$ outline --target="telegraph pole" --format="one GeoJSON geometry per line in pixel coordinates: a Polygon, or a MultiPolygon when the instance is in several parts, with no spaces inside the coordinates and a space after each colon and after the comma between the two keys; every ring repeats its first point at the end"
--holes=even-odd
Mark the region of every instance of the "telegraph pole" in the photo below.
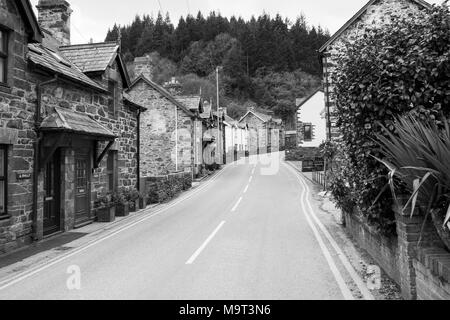
{"type": "Polygon", "coordinates": [[[216,70],[216,74],[217,94],[217,151],[218,158],[217,160],[219,165],[220,163],[221,156],[220,147],[220,123],[219,112],[220,108],[219,95],[219,71],[220,67],[218,66],[217,66],[216,70]]]}

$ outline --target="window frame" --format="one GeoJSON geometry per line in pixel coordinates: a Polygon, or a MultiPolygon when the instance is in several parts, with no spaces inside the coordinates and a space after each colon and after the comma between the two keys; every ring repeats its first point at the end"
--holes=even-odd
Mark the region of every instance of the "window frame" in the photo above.
{"type": "Polygon", "coordinates": [[[0,59],[4,59],[4,76],[3,74],[4,79],[0,78],[0,85],[5,86],[7,86],[8,80],[8,73],[9,53],[9,34],[8,30],[0,26],[0,33],[2,33],[3,37],[3,41],[4,51],[0,51],[0,59]]]}
{"type": "Polygon", "coordinates": [[[0,151],[4,151],[4,157],[3,161],[4,171],[3,175],[4,176],[0,175],[0,182],[3,181],[4,185],[4,192],[3,190],[4,196],[4,212],[0,212],[0,220],[3,219],[8,218],[8,166],[8,145],[2,144],[0,144],[0,151]]]}
{"type": "Polygon", "coordinates": [[[107,184],[107,188],[108,192],[113,193],[117,191],[118,185],[118,152],[115,150],[109,150],[108,153],[106,166],[107,184]],[[112,168],[110,168],[110,161],[112,161],[112,168]],[[112,189],[110,188],[111,186],[111,181],[112,183],[112,189]]]}
{"type": "Polygon", "coordinates": [[[117,81],[112,80],[108,80],[108,90],[111,96],[109,100],[108,109],[108,114],[114,117],[116,117],[118,111],[119,101],[119,90],[117,81]]]}
{"type": "Polygon", "coordinates": [[[304,137],[304,141],[309,142],[311,142],[313,139],[313,128],[312,124],[304,124],[303,131],[304,137]],[[308,138],[306,132],[307,132],[306,128],[309,127],[309,134],[308,138]]]}

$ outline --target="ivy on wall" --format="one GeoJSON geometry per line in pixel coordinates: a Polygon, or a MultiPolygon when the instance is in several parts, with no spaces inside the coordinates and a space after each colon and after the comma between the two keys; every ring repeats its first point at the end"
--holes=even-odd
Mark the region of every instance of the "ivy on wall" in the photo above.
{"type": "Polygon", "coordinates": [[[439,123],[440,115],[450,116],[450,18],[448,4],[446,0],[442,5],[433,7],[429,12],[422,11],[407,17],[393,17],[392,22],[380,28],[366,29],[363,35],[353,42],[346,43],[337,58],[336,71],[332,76],[335,87],[333,92],[336,102],[337,125],[342,135],[339,157],[341,165],[335,169],[331,179],[331,188],[339,206],[350,211],[356,206],[369,222],[377,225],[383,233],[392,233],[395,229],[395,222],[390,191],[384,193],[378,202],[373,203],[387,182],[387,171],[374,157],[381,157],[375,142],[375,135],[382,132],[382,125],[394,132],[393,120],[397,116],[414,111],[423,119],[432,119],[439,123]]]}

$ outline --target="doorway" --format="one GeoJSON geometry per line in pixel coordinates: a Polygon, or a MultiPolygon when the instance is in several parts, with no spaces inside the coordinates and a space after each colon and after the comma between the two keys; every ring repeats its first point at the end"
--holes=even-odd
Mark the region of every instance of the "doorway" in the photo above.
{"type": "Polygon", "coordinates": [[[44,231],[44,235],[46,236],[60,231],[61,225],[60,195],[61,176],[60,153],[58,150],[51,160],[46,164],[44,176],[44,217],[43,221],[44,231]]]}
{"type": "Polygon", "coordinates": [[[75,223],[77,227],[83,224],[88,223],[92,221],[90,206],[90,193],[91,171],[91,162],[90,153],[89,149],[76,149],[75,152],[75,223]]]}

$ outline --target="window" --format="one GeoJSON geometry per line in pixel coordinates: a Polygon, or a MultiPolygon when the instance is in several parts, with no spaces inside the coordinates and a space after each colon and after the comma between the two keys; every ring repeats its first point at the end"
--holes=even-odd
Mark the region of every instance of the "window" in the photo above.
{"type": "Polygon", "coordinates": [[[8,46],[8,40],[7,33],[3,30],[0,29],[0,83],[6,83],[7,79],[7,66],[8,46]]]}
{"type": "Polygon", "coordinates": [[[0,145],[0,218],[6,215],[7,213],[7,171],[8,173],[7,166],[7,147],[4,145],[0,145]]]}
{"type": "Polygon", "coordinates": [[[118,106],[118,104],[119,92],[117,82],[113,81],[109,81],[108,86],[108,91],[110,92],[111,96],[109,100],[109,114],[115,117],[118,106]]]}
{"type": "Polygon", "coordinates": [[[306,124],[308,125],[304,125],[304,140],[307,141],[312,141],[312,125],[310,124],[306,124]]]}
{"type": "Polygon", "coordinates": [[[108,152],[107,165],[107,171],[108,187],[108,191],[113,193],[116,189],[118,184],[117,177],[117,152],[115,151],[110,151],[108,152]]]}

